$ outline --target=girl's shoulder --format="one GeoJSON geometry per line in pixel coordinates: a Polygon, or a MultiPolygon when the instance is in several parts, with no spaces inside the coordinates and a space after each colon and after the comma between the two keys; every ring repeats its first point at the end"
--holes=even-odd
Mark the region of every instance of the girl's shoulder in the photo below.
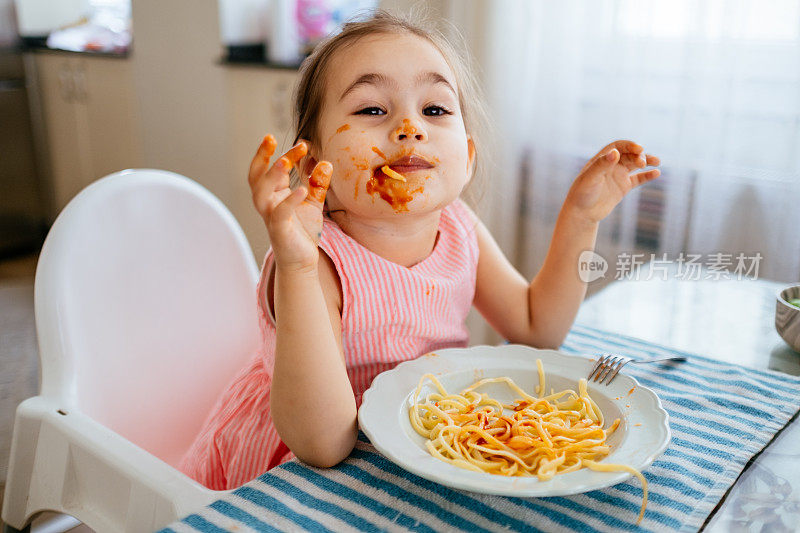
{"type": "Polygon", "coordinates": [[[443,211],[440,229],[444,228],[448,228],[456,240],[467,241],[467,244],[477,240],[477,230],[480,220],[474,211],[463,200],[459,198],[447,206],[443,211]]]}
{"type": "Polygon", "coordinates": [[[466,227],[473,228],[478,224],[479,220],[473,209],[464,201],[460,198],[458,198],[451,203],[444,209],[443,213],[447,213],[454,219],[459,222],[462,222],[466,227]]]}

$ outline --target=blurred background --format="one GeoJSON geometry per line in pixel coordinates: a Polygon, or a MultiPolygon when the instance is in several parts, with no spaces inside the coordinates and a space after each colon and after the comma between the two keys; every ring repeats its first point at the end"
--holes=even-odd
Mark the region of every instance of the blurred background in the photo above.
{"type": "MultiPolygon", "coordinates": [[[[50,225],[73,196],[93,181],[124,168],[145,167],[171,170],[197,180],[225,203],[243,227],[259,264],[269,246],[263,222],[252,207],[246,175],[253,154],[265,132],[275,133],[283,150],[292,141],[291,99],[299,62],[320,38],[363,10],[377,6],[400,12],[423,8],[447,36],[462,39],[477,68],[492,123],[484,159],[489,160],[486,191],[476,208],[511,260],[530,279],[545,257],[559,208],[572,181],[587,160],[614,138],[631,138],[662,159],[662,177],[632,193],[601,225],[596,251],[611,262],[621,253],[641,253],[645,258],[682,253],[732,255],[731,270],[737,254],[760,255],[757,277],[785,282],[800,280],[800,0],[608,0],[555,2],[519,0],[220,0],[216,2],[135,0],[0,0],[0,481],[4,479],[15,405],[38,391],[38,373],[33,311],[33,276],[38,252],[50,225]]],[[[469,319],[475,343],[493,340],[478,317],[469,319]]],[[[609,276],[589,285],[590,296],[613,278],[609,276]]]]}

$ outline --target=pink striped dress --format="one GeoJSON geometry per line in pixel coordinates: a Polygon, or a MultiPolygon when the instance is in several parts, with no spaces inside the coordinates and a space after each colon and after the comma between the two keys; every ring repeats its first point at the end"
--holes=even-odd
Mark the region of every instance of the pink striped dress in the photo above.
{"type": "MultiPolygon", "coordinates": [[[[405,267],[384,259],[365,248],[342,231],[334,221],[325,219],[319,247],[330,257],[337,271],[342,287],[342,342],[348,374],[358,406],[375,376],[402,362],[442,348],[467,346],[468,338],[465,320],[474,298],[478,251],[475,223],[463,203],[459,199],[442,210],[437,241],[431,254],[423,261],[411,267],[405,267]]],[[[272,254],[270,250],[266,256],[258,289],[258,306],[264,349],[241,371],[218,401],[202,430],[180,465],[181,470],[207,487],[218,490],[235,488],[293,457],[278,435],[270,416],[269,397],[276,336],[274,321],[265,303],[265,276],[272,264],[272,254]]]]}

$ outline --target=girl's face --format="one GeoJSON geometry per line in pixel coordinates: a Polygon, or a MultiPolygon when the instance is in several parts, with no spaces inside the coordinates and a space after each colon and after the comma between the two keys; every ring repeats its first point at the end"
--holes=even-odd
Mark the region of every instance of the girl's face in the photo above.
{"type": "Polygon", "coordinates": [[[363,38],[334,55],[328,70],[327,87],[318,129],[319,143],[310,148],[314,159],[331,161],[334,170],[328,195],[329,210],[343,209],[352,215],[383,218],[401,213],[424,213],[443,208],[458,197],[471,176],[474,147],[466,132],[459,105],[456,80],[448,64],[435,46],[423,38],[404,34],[382,34],[363,38]],[[402,182],[394,171],[406,179],[402,182]],[[381,170],[387,164],[391,171],[381,170]]]}

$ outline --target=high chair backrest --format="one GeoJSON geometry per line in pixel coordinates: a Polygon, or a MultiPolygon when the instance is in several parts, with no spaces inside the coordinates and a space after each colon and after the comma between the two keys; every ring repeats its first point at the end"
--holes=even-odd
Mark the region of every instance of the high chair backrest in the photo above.
{"type": "Polygon", "coordinates": [[[40,256],[35,279],[35,308],[42,372],[42,396],[57,399],[63,410],[77,409],[174,466],[197,434],[218,395],[255,354],[259,340],[256,295],[258,270],[243,232],[233,216],[215,196],[195,182],[177,174],[160,170],[138,169],[115,173],[88,186],[67,205],[50,230],[40,256]]]}

